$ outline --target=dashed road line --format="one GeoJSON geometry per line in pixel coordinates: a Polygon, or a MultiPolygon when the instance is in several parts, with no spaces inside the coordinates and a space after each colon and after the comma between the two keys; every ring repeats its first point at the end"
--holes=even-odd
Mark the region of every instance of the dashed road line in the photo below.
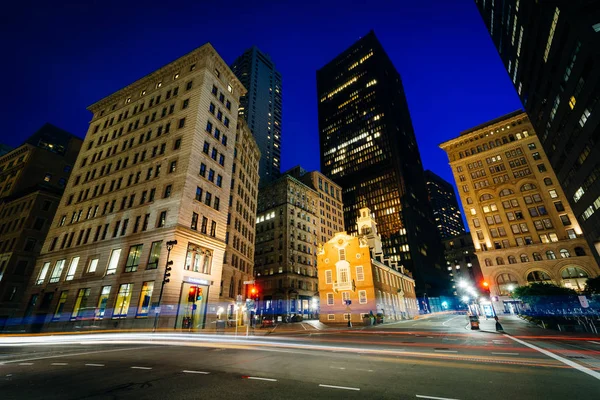
{"type": "Polygon", "coordinates": [[[102,364],[90,363],[86,363],[85,366],[98,367],[103,367],[106,365],[102,364]]]}
{"type": "Polygon", "coordinates": [[[32,365],[35,363],[27,362],[23,362],[18,364],[18,365],[27,366],[32,365]]]}
{"type": "Polygon", "coordinates": [[[499,355],[519,355],[519,353],[503,352],[493,352],[490,354],[499,355]]]}
{"type": "Polygon", "coordinates": [[[435,400],[459,400],[457,399],[448,398],[442,397],[438,397],[423,395],[416,395],[417,398],[421,398],[435,400]]]}
{"type": "Polygon", "coordinates": [[[209,374],[209,372],[202,371],[186,370],[181,371],[184,373],[197,374],[209,374]]]}
{"type": "Polygon", "coordinates": [[[133,366],[129,368],[134,369],[147,370],[151,370],[153,368],[151,367],[147,367],[137,366],[133,366]]]}
{"type": "Polygon", "coordinates": [[[345,370],[347,368],[343,367],[340,367],[330,366],[330,368],[335,369],[345,370]]]}
{"type": "Polygon", "coordinates": [[[591,343],[595,344],[600,345],[600,342],[592,341],[588,341],[591,343]]]}
{"type": "Polygon", "coordinates": [[[434,350],[434,352],[443,353],[458,353],[458,351],[454,350],[434,350]]]}
{"type": "Polygon", "coordinates": [[[351,390],[356,391],[360,391],[360,388],[349,387],[332,385],[320,384],[319,383],[319,387],[332,388],[336,389],[351,390]]]}
{"type": "Polygon", "coordinates": [[[267,381],[276,382],[277,380],[278,379],[268,378],[259,377],[247,376],[246,376],[241,377],[245,379],[256,380],[267,381]]]}
{"type": "Polygon", "coordinates": [[[68,363],[56,362],[55,363],[51,363],[52,366],[63,366],[68,365],[68,363]]]}

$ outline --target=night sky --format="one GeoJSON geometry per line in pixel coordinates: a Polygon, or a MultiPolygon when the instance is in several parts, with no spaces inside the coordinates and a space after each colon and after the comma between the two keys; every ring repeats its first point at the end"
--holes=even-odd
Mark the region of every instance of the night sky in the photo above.
{"type": "Polygon", "coordinates": [[[307,170],[319,169],[319,155],[316,86],[316,71],[370,30],[374,30],[402,77],[424,166],[453,183],[446,155],[438,147],[439,143],[458,136],[459,132],[520,108],[519,100],[472,0],[382,1],[297,1],[245,2],[163,1],[155,5],[151,2],[85,0],[78,4],[38,1],[11,2],[11,12],[4,15],[0,42],[5,58],[1,67],[5,83],[1,109],[4,114],[1,141],[16,147],[47,121],[81,137],[85,135],[91,114],[85,108],[91,104],[207,42],[211,42],[226,62],[230,63],[249,46],[256,45],[272,57],[283,78],[282,171],[300,163],[307,170]]]}

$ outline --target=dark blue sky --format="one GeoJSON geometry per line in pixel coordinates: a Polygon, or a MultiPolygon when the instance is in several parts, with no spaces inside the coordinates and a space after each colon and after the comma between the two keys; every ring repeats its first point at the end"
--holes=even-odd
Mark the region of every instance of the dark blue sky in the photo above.
{"type": "Polygon", "coordinates": [[[453,182],[446,155],[438,147],[439,143],[457,136],[459,132],[522,107],[472,0],[335,1],[207,2],[201,1],[151,2],[84,0],[82,4],[38,1],[34,3],[24,1],[12,3],[10,13],[4,15],[0,44],[6,57],[1,67],[4,79],[2,142],[15,147],[47,121],[82,137],[85,135],[90,115],[87,106],[199,46],[209,41],[229,64],[247,48],[254,44],[271,55],[283,77],[282,169],[299,164],[310,170],[319,168],[318,124],[315,74],[317,70],[371,29],[376,33],[402,77],[424,166],[453,182]]]}

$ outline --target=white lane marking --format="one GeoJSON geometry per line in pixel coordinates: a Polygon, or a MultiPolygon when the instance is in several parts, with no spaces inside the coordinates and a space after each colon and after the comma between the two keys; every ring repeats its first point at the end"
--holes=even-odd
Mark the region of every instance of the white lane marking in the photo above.
{"type": "Polygon", "coordinates": [[[352,390],[356,391],[360,391],[360,388],[348,387],[331,385],[321,384],[319,384],[319,387],[332,388],[339,389],[352,390]]]}
{"type": "Polygon", "coordinates": [[[209,372],[200,371],[188,370],[184,370],[181,372],[185,373],[196,374],[209,374],[209,372]]]}
{"type": "Polygon", "coordinates": [[[515,338],[509,335],[505,334],[505,336],[514,341],[530,348],[538,351],[546,355],[571,367],[589,375],[599,380],[600,380],[600,373],[594,371],[579,364],[564,358],[544,349],[526,342],[522,340],[515,338]]]}
{"type": "Polygon", "coordinates": [[[338,367],[330,366],[330,368],[335,369],[345,370],[347,368],[343,367],[338,367]]]}
{"type": "Polygon", "coordinates": [[[456,353],[459,351],[451,350],[434,350],[435,352],[444,353],[456,353]]]}
{"type": "Polygon", "coordinates": [[[493,352],[490,354],[499,355],[519,355],[519,353],[503,352],[493,352]]]}
{"type": "Polygon", "coordinates": [[[305,324],[301,323],[300,324],[304,329],[305,330],[309,330],[303,325],[305,324]]]}
{"type": "Polygon", "coordinates": [[[446,398],[442,397],[438,397],[422,395],[416,395],[417,398],[431,399],[434,400],[456,400],[458,399],[446,398]]]}
{"type": "Polygon", "coordinates": [[[68,363],[58,362],[54,363],[51,363],[52,366],[63,366],[68,365],[68,363]]]}
{"type": "Polygon", "coordinates": [[[145,367],[137,366],[133,366],[129,368],[134,369],[149,370],[153,369],[151,368],[153,367],[145,367]]]}
{"type": "Polygon", "coordinates": [[[18,364],[18,365],[29,366],[27,365],[32,365],[35,363],[27,362],[23,362],[18,364]]]}
{"type": "Polygon", "coordinates": [[[250,376],[246,379],[258,380],[267,381],[272,381],[276,382],[278,380],[276,379],[270,378],[254,377],[250,376]]]}
{"type": "Polygon", "coordinates": [[[103,367],[106,365],[102,364],[90,363],[86,363],[85,366],[98,367],[103,367]]]}
{"type": "Polygon", "coordinates": [[[451,321],[457,318],[464,318],[464,316],[456,316],[454,317],[449,319],[442,323],[443,326],[447,326],[446,324],[451,321]]]}
{"type": "Polygon", "coordinates": [[[592,341],[588,341],[591,343],[595,344],[600,345],[600,342],[592,341]]]}
{"type": "Polygon", "coordinates": [[[117,349],[103,350],[75,353],[66,354],[40,357],[29,358],[16,360],[9,360],[1,362],[0,361],[0,365],[12,363],[16,363],[28,361],[32,361],[36,360],[57,358],[75,356],[86,355],[90,354],[110,352],[119,351],[136,350],[151,347],[153,346],[141,346],[143,347],[121,348],[117,349]]]}

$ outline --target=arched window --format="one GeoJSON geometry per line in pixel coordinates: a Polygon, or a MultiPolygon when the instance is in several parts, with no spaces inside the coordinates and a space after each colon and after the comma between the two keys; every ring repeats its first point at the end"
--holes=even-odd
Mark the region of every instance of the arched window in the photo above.
{"type": "Polygon", "coordinates": [[[463,159],[462,158],[464,157],[464,153],[463,152],[459,152],[459,158],[463,159]]]}
{"type": "Polygon", "coordinates": [[[537,186],[533,184],[529,183],[522,185],[520,189],[521,192],[527,191],[535,189],[537,189],[537,186]]]}
{"type": "Polygon", "coordinates": [[[502,257],[497,257],[496,260],[496,264],[499,265],[504,265],[504,261],[502,257]]]}
{"type": "Polygon", "coordinates": [[[570,256],[570,252],[566,249],[560,249],[560,254],[562,258],[569,258],[570,256]]]}
{"type": "Polygon", "coordinates": [[[510,274],[506,273],[499,275],[496,280],[498,286],[498,290],[500,294],[505,296],[510,295],[510,292],[515,289],[518,285],[516,278],[510,274]]]}
{"type": "Polygon", "coordinates": [[[508,141],[507,137],[502,137],[502,142],[503,144],[507,144],[508,142],[508,141]]]}
{"type": "Polygon", "coordinates": [[[586,254],[585,250],[581,247],[575,247],[574,251],[575,251],[576,256],[585,256],[586,254]]]}
{"type": "Polygon", "coordinates": [[[556,259],[556,256],[554,252],[550,250],[549,249],[546,253],[546,256],[548,260],[552,260],[556,259]]]}
{"type": "Polygon", "coordinates": [[[467,200],[467,204],[473,204],[473,202],[472,198],[468,197],[467,196],[466,202],[467,200]]]}
{"type": "Polygon", "coordinates": [[[515,257],[511,255],[512,256],[508,256],[508,263],[511,264],[516,264],[517,262],[516,258],[515,257]]]}
{"type": "Polygon", "coordinates": [[[481,146],[477,146],[477,151],[478,153],[482,151],[482,147],[481,146]]]}
{"type": "Polygon", "coordinates": [[[503,189],[499,194],[500,197],[508,196],[509,195],[514,194],[514,191],[510,189],[503,189]]]}
{"type": "Polygon", "coordinates": [[[488,266],[492,266],[493,264],[491,259],[487,258],[485,260],[485,265],[488,266]]]}
{"type": "Polygon", "coordinates": [[[521,262],[529,262],[529,258],[527,254],[521,254],[520,257],[521,262]]]}
{"type": "Polygon", "coordinates": [[[490,148],[495,148],[496,144],[492,141],[490,141],[489,144],[490,148]]]}
{"type": "Polygon", "coordinates": [[[494,198],[495,197],[490,194],[484,194],[480,196],[480,201],[485,201],[490,200],[494,198]]]}
{"type": "Polygon", "coordinates": [[[517,133],[516,136],[516,137],[518,140],[522,139],[522,137],[521,133],[517,133]]]}
{"type": "Polygon", "coordinates": [[[483,144],[483,149],[484,151],[489,150],[488,144],[486,143],[483,144]]]}
{"type": "Polygon", "coordinates": [[[509,141],[511,142],[515,141],[515,138],[513,134],[509,134],[509,141]]]}
{"type": "Polygon", "coordinates": [[[534,251],[533,256],[534,261],[542,261],[542,257],[540,253],[536,252],[535,253],[534,251]]]}
{"type": "Polygon", "coordinates": [[[470,156],[471,154],[469,150],[465,150],[465,156],[470,156]]]}
{"type": "Polygon", "coordinates": [[[544,178],[544,184],[547,186],[549,186],[553,184],[552,179],[547,177],[548,178],[544,178]]]}
{"type": "Polygon", "coordinates": [[[578,291],[582,291],[585,288],[588,277],[588,274],[582,269],[576,266],[570,266],[563,269],[561,273],[561,278],[562,276],[564,286],[578,291]]]}
{"type": "Polygon", "coordinates": [[[545,272],[538,270],[537,270],[530,272],[527,276],[527,281],[528,283],[541,282],[547,282],[551,281],[551,279],[549,275],[545,272]]]}
{"type": "Polygon", "coordinates": [[[500,146],[502,145],[502,141],[501,143],[500,139],[496,139],[495,143],[497,145],[495,146],[500,146]]]}

